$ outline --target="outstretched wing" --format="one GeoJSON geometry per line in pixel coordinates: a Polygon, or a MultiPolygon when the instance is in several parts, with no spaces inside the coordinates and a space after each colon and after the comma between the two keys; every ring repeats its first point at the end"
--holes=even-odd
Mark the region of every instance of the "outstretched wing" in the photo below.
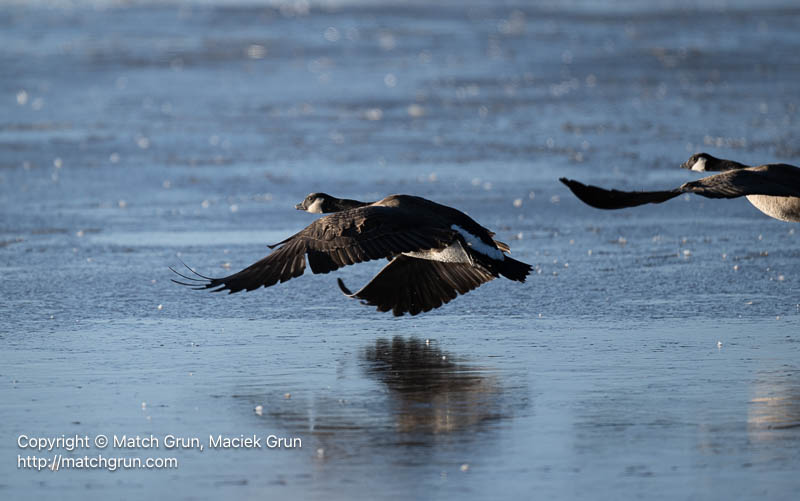
{"type": "Polygon", "coordinates": [[[374,206],[368,206],[331,214],[319,219],[298,233],[278,244],[279,248],[264,258],[244,269],[227,277],[217,278],[206,277],[195,273],[196,278],[177,273],[190,282],[172,281],[199,289],[228,290],[232,293],[244,290],[248,291],[286,281],[304,273],[306,256],[313,273],[327,273],[344,266],[375,259],[385,258],[407,252],[421,251],[445,246],[455,238],[455,230],[437,227],[399,208],[374,206]]]}
{"type": "Polygon", "coordinates": [[[392,311],[396,317],[407,313],[414,315],[439,307],[453,299],[459,294],[464,294],[495,278],[493,274],[482,267],[467,263],[443,262],[400,255],[390,262],[367,284],[354,294],[347,288],[342,280],[338,279],[339,286],[345,295],[362,300],[366,304],[376,306],[379,311],[392,311]]]}
{"type": "Polygon", "coordinates": [[[731,170],[686,183],[676,189],[663,191],[630,191],[609,190],[584,184],[577,181],[564,178],[559,178],[579,199],[591,206],[601,209],[617,209],[636,206],[648,203],[661,203],[684,193],[693,193],[710,198],[735,198],[750,195],[759,195],[800,197],[800,168],[784,164],[771,164],[762,166],[731,170]]]}
{"type": "Polygon", "coordinates": [[[577,181],[564,178],[560,178],[560,181],[566,185],[575,195],[578,199],[591,206],[600,209],[618,209],[637,206],[649,203],[661,203],[676,197],[682,193],[681,189],[676,189],[665,191],[631,191],[609,190],[590,185],[586,185],[577,181]]]}

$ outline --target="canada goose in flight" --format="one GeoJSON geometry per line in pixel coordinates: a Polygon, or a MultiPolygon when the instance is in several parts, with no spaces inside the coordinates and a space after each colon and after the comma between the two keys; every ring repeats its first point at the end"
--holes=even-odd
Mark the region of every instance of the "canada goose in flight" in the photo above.
{"type": "Polygon", "coordinates": [[[580,200],[593,207],[603,209],[617,209],[636,206],[648,203],[661,203],[684,193],[693,193],[710,198],[736,198],[744,196],[757,208],[770,217],[789,222],[800,222],[800,168],[786,164],[769,164],[752,167],[729,160],[719,159],[705,153],[697,153],[680,167],[699,172],[714,171],[723,172],[684,184],[678,188],[665,191],[629,191],[608,190],[564,178],[559,178],[580,200]]]}
{"type": "Polygon", "coordinates": [[[291,237],[269,247],[277,249],[256,263],[230,276],[219,278],[204,277],[191,270],[198,278],[186,276],[170,269],[190,282],[172,281],[198,289],[227,290],[231,293],[271,286],[303,274],[307,258],[313,273],[328,273],[343,266],[388,257],[391,261],[364,287],[353,294],[338,278],[339,287],[348,296],[377,307],[379,311],[392,311],[397,317],[406,313],[414,315],[437,307],[501,275],[523,283],[532,266],[504,255],[510,250],[506,244],[493,240],[494,234],[460,211],[416,196],[392,195],[373,203],[337,198],[323,193],[311,193],[295,208],[313,213],[328,213],[291,237]]]}

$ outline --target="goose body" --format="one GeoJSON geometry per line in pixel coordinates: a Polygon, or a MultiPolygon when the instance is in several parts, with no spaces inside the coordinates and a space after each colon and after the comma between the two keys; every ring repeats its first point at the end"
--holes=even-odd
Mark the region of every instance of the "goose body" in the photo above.
{"type": "Polygon", "coordinates": [[[744,196],[754,206],[768,216],[787,222],[800,222],[800,168],[786,164],[769,164],[757,166],[749,166],[729,160],[719,159],[705,153],[699,153],[694,155],[680,167],[699,172],[718,171],[723,172],[686,183],[676,189],[661,191],[630,191],[608,190],[564,178],[559,179],[581,200],[591,206],[603,209],[617,209],[636,206],[648,203],[661,203],[684,193],[693,193],[710,198],[736,198],[744,196]]]}
{"type": "Polygon", "coordinates": [[[339,199],[323,193],[312,193],[296,206],[298,210],[327,214],[289,238],[270,247],[277,250],[247,268],[226,277],[210,278],[195,273],[196,277],[177,274],[190,282],[173,281],[199,289],[227,290],[231,293],[265,287],[302,275],[307,261],[313,273],[327,273],[344,266],[381,258],[390,258],[389,263],[366,285],[353,294],[339,278],[338,285],[346,295],[377,307],[378,311],[391,311],[398,316],[407,313],[414,315],[437,307],[501,275],[523,283],[532,266],[507,257],[508,246],[491,238],[495,235],[460,211],[423,198],[409,195],[392,195],[372,203],[346,199],[339,199]]]}

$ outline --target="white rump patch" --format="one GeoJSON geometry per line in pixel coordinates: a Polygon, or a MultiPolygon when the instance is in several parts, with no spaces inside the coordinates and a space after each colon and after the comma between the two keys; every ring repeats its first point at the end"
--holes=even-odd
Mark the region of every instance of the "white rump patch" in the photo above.
{"type": "Polygon", "coordinates": [[[450,228],[459,232],[464,238],[468,246],[473,250],[499,261],[503,261],[505,257],[502,251],[485,243],[479,238],[459,226],[454,224],[450,228]]]}
{"type": "Polygon", "coordinates": [[[312,213],[323,213],[322,206],[322,202],[323,202],[322,198],[316,198],[312,204],[306,209],[307,212],[312,213]]]}
{"type": "Polygon", "coordinates": [[[700,157],[693,165],[691,168],[692,171],[703,172],[707,171],[706,170],[706,161],[707,161],[705,157],[700,157]]]}

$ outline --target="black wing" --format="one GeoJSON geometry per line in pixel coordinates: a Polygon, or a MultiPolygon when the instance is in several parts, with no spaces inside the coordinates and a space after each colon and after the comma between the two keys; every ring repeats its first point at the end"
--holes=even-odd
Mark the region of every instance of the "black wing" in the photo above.
{"type": "Polygon", "coordinates": [[[384,267],[371,281],[354,294],[346,287],[342,280],[338,279],[339,287],[347,296],[360,299],[367,304],[376,306],[379,311],[392,311],[396,317],[407,313],[414,315],[439,307],[453,299],[459,294],[464,294],[495,278],[493,274],[484,268],[466,263],[448,263],[400,255],[384,267]]]}
{"type": "Polygon", "coordinates": [[[618,209],[637,206],[649,203],[661,203],[671,199],[681,194],[681,190],[677,189],[665,191],[631,191],[633,192],[614,190],[609,190],[590,185],[586,185],[577,181],[564,178],[560,178],[560,181],[566,185],[575,195],[578,199],[591,206],[600,209],[618,209]]]}
{"type": "Polygon", "coordinates": [[[648,203],[660,203],[671,199],[683,193],[693,193],[710,198],[735,198],[750,195],[760,195],[800,197],[800,168],[783,164],[773,164],[761,166],[731,170],[686,183],[676,189],[664,191],[629,191],[610,190],[583,184],[577,181],[564,178],[559,178],[579,199],[591,206],[602,209],[617,209],[642,205],[648,203]]]}
{"type": "Polygon", "coordinates": [[[264,258],[244,269],[227,277],[213,278],[200,275],[192,270],[196,277],[190,277],[171,270],[190,282],[173,281],[182,285],[192,286],[197,289],[228,290],[232,293],[244,290],[248,291],[286,281],[304,273],[306,256],[313,273],[327,273],[346,265],[393,256],[405,252],[421,251],[445,246],[455,238],[456,232],[449,228],[436,227],[399,208],[369,206],[331,214],[319,219],[298,233],[278,244],[279,248],[264,258]]]}

